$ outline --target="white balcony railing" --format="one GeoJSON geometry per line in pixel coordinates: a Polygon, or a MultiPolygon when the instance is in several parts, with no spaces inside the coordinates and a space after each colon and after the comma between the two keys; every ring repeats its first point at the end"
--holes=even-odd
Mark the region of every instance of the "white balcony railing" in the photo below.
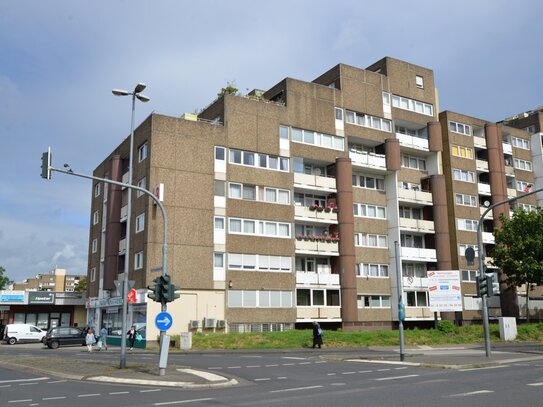
{"type": "Polygon", "coordinates": [[[428,278],[414,277],[403,277],[403,288],[427,288],[428,286],[428,278]]]}
{"type": "Polygon", "coordinates": [[[401,255],[402,259],[419,261],[436,262],[437,261],[436,250],[434,249],[417,248],[405,247],[401,246],[401,255]]]}
{"type": "Polygon", "coordinates": [[[120,220],[122,222],[126,220],[127,219],[128,209],[128,205],[125,205],[121,207],[120,220]]]}
{"type": "Polygon", "coordinates": [[[338,255],[339,251],[339,242],[329,242],[301,240],[296,239],[296,249],[297,253],[317,254],[316,253],[332,255],[338,255]]]}
{"type": "MultiPolygon", "coordinates": [[[[491,209],[490,211],[488,211],[485,217],[485,219],[493,219],[493,213],[491,209]]],[[[485,212],[487,208],[485,207],[480,207],[480,215],[482,216],[484,212],[485,212]]]]}
{"type": "Polygon", "coordinates": [[[491,191],[490,184],[488,184],[478,183],[478,193],[480,194],[487,195],[491,195],[491,191]]]}
{"type": "Polygon", "coordinates": [[[295,217],[300,218],[307,218],[313,220],[311,221],[316,221],[326,223],[337,223],[337,213],[332,211],[328,212],[324,211],[324,210],[320,212],[316,210],[310,210],[309,207],[296,205],[295,208],[295,217]]]}
{"type": "Polygon", "coordinates": [[[426,192],[400,188],[398,192],[398,196],[400,201],[406,201],[416,203],[421,203],[427,205],[431,205],[433,201],[432,200],[432,195],[430,192],[426,192]]]}
{"type": "Polygon", "coordinates": [[[493,233],[487,232],[482,232],[482,239],[483,243],[488,244],[493,244],[495,243],[495,239],[493,233]]]}
{"type": "Polygon", "coordinates": [[[400,228],[405,230],[409,230],[425,232],[431,232],[431,233],[435,232],[434,223],[433,221],[416,219],[400,218],[399,220],[400,228]]]}
{"type": "Polygon", "coordinates": [[[480,160],[476,160],[476,169],[479,171],[487,171],[489,170],[489,166],[488,161],[480,160]]]}
{"type": "Polygon", "coordinates": [[[502,143],[503,149],[504,154],[508,154],[512,155],[512,145],[507,143],[502,143]]]}
{"type": "Polygon", "coordinates": [[[308,272],[300,271],[296,273],[296,284],[309,285],[339,285],[339,274],[324,273],[308,272]]]}
{"type": "Polygon", "coordinates": [[[119,241],[119,253],[120,255],[125,254],[126,250],[126,238],[124,238],[119,241]]]}
{"type": "Polygon", "coordinates": [[[336,180],[335,178],[319,176],[317,175],[298,173],[294,173],[294,182],[295,186],[297,186],[308,189],[314,189],[332,192],[336,192],[336,180]]]}
{"type": "Polygon", "coordinates": [[[333,307],[308,307],[302,307],[298,306],[296,309],[297,317],[297,321],[308,321],[308,322],[316,320],[326,320],[338,322],[341,321],[341,307],[337,306],[333,307]]]}
{"type": "Polygon", "coordinates": [[[378,169],[386,170],[386,160],[385,155],[382,155],[373,153],[361,152],[357,152],[349,151],[349,157],[352,161],[353,165],[358,165],[378,169]]]}
{"type": "Polygon", "coordinates": [[[414,136],[398,133],[396,133],[396,136],[399,140],[401,145],[408,147],[413,147],[417,149],[428,151],[429,149],[429,143],[427,139],[422,138],[414,136]]]}
{"type": "Polygon", "coordinates": [[[475,136],[473,137],[474,147],[482,148],[486,148],[486,139],[483,137],[475,136]]]}

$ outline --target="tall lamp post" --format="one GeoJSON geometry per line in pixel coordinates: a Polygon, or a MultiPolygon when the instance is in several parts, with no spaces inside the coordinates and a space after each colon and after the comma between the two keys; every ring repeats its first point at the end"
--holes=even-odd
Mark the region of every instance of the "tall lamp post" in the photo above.
{"type": "MultiPolygon", "coordinates": [[[[131,205],[131,196],[132,188],[128,188],[127,197],[127,209],[126,236],[125,240],[126,244],[122,297],[123,301],[122,314],[121,344],[120,369],[126,368],[126,345],[127,323],[127,315],[128,307],[127,296],[129,288],[129,265],[130,261],[131,205]]],[[[114,96],[132,96],[131,130],[130,137],[130,146],[128,168],[128,184],[133,185],[133,173],[132,169],[133,161],[134,127],[135,115],[135,98],[143,102],[148,102],[150,98],[140,93],[147,87],[142,83],[138,83],[132,92],[120,89],[113,89],[112,92],[114,96]]]]}

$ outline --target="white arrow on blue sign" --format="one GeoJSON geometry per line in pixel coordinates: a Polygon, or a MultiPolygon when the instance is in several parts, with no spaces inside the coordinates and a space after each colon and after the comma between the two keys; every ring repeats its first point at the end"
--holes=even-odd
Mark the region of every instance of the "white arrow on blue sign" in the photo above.
{"type": "Polygon", "coordinates": [[[162,312],[158,314],[157,315],[155,319],[155,324],[157,328],[161,331],[165,331],[169,329],[173,323],[173,319],[171,315],[167,312],[162,312]]]}

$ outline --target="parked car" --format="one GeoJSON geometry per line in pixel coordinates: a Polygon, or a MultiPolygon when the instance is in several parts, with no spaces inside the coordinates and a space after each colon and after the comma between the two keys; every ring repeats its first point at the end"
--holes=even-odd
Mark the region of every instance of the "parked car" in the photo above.
{"type": "Polygon", "coordinates": [[[13,345],[18,342],[42,342],[47,332],[33,325],[27,324],[7,324],[4,330],[4,339],[8,344],[13,345]]]}
{"type": "Polygon", "coordinates": [[[56,349],[60,346],[71,345],[86,345],[85,337],[86,335],[84,331],[76,327],[57,327],[49,329],[45,337],[44,344],[51,349],[56,349]]]}

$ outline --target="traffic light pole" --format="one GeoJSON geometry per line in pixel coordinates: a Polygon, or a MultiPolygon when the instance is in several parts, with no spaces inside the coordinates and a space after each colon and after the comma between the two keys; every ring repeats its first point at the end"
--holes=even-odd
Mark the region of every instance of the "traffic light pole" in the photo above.
{"type": "MultiPolygon", "coordinates": [[[[75,172],[72,170],[63,170],[52,167],[49,159],[48,167],[49,175],[51,170],[52,171],[103,182],[137,190],[150,196],[159,207],[162,213],[164,226],[163,231],[162,262],[162,276],[166,276],[167,266],[167,235],[168,231],[167,224],[167,218],[165,208],[161,201],[151,192],[146,189],[130,184],[128,184],[112,180],[75,172]]],[[[126,367],[126,346],[121,346],[120,367],[121,369],[126,367]]],[[[160,348],[160,360],[167,359],[167,349],[164,357],[162,345],[160,348]]],[[[127,302],[127,293],[123,291],[123,310],[127,302]]],[[[165,333],[165,331],[160,331],[160,343],[162,344],[165,333]]],[[[167,312],[167,306],[163,302],[162,307],[163,312],[167,312]]],[[[163,368],[159,368],[159,373],[161,376],[165,373],[163,368]]],[[[125,326],[122,333],[126,334],[127,327],[125,326]]],[[[123,318],[124,322],[126,319],[126,314],[123,318]]],[[[129,253],[125,254],[128,258],[129,253]]],[[[47,151],[50,155],[50,150],[47,151]]]]}
{"type": "MultiPolygon", "coordinates": [[[[501,205],[512,202],[527,196],[543,191],[543,188],[539,188],[521,195],[497,202],[491,205],[482,213],[477,226],[477,242],[479,262],[479,266],[478,277],[484,277],[484,266],[485,254],[482,245],[482,240],[481,236],[482,230],[482,224],[487,213],[494,208],[501,205]]],[[[489,324],[487,295],[482,295],[482,308],[485,343],[485,351],[486,357],[490,357],[491,352],[490,345],[490,339],[489,324]]]]}

